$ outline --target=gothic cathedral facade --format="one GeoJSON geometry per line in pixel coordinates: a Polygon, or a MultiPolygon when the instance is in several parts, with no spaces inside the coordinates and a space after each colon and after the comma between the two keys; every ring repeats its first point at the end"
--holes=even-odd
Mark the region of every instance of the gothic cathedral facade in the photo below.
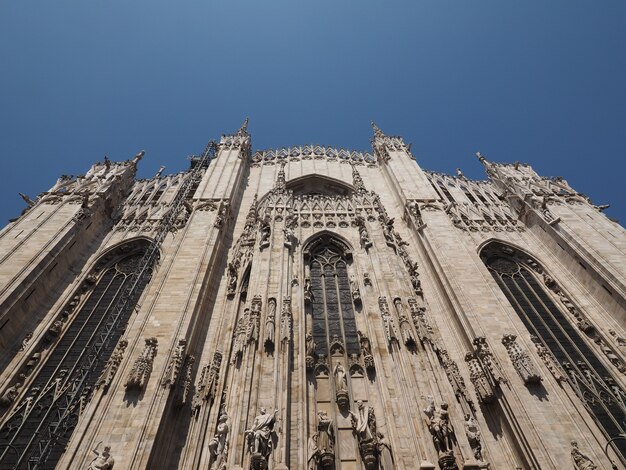
{"type": "Polygon", "coordinates": [[[95,163],[84,176],[63,176],[35,201],[24,196],[28,207],[0,232],[0,469],[397,470],[624,468],[626,457],[626,353],[626,231],[562,178],[543,178],[525,163],[499,164],[477,155],[487,174],[485,182],[426,171],[419,166],[401,137],[385,135],[375,124],[371,153],[311,145],[253,152],[246,122],[237,132],[210,143],[185,172],[138,180],[134,176],[143,151],[129,161],[95,163]]]}

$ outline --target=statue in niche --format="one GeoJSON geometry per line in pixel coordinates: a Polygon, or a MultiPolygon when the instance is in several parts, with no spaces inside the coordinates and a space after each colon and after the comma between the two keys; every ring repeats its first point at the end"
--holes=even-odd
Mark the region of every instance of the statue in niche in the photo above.
{"type": "Polygon", "coordinates": [[[305,304],[310,304],[314,299],[313,294],[311,288],[311,283],[310,278],[305,278],[304,286],[303,288],[303,292],[305,304]]]}
{"type": "Polygon", "coordinates": [[[274,331],[275,325],[276,303],[276,299],[271,297],[268,301],[268,307],[265,325],[265,345],[270,347],[274,345],[274,331]]]}
{"type": "Polygon", "coordinates": [[[576,469],[579,470],[594,470],[598,468],[591,459],[579,450],[577,441],[573,440],[572,439],[571,444],[572,448],[571,453],[572,460],[576,469]]]}
{"type": "Polygon", "coordinates": [[[363,463],[367,470],[376,470],[378,461],[377,456],[379,451],[378,446],[376,428],[376,421],[373,409],[366,405],[360,400],[356,402],[357,408],[356,412],[349,411],[353,430],[359,442],[359,447],[363,463]]]}
{"type": "Polygon", "coordinates": [[[260,228],[261,236],[260,244],[259,246],[261,250],[269,246],[270,242],[271,230],[270,219],[267,215],[261,222],[261,230],[260,228]]]}
{"type": "Polygon", "coordinates": [[[362,400],[356,401],[357,408],[356,412],[348,411],[351,417],[352,427],[360,441],[366,441],[373,440],[376,433],[376,423],[374,414],[372,408],[364,404],[362,400]]]}
{"type": "Polygon", "coordinates": [[[338,362],[334,368],[335,384],[337,392],[347,392],[348,389],[347,386],[346,372],[341,362],[338,362]]]}
{"type": "Polygon", "coordinates": [[[350,287],[353,300],[355,303],[359,303],[361,299],[359,290],[358,283],[355,276],[353,274],[350,278],[350,287]]]}
{"type": "Polygon", "coordinates": [[[465,433],[476,460],[482,460],[482,453],[481,434],[479,429],[477,420],[473,416],[466,414],[464,418],[464,423],[465,433]]]}
{"type": "Polygon", "coordinates": [[[309,331],[306,335],[305,344],[306,354],[307,355],[305,356],[314,358],[316,355],[316,344],[312,335],[309,331]]]}
{"type": "Polygon", "coordinates": [[[325,411],[318,412],[317,437],[317,445],[318,461],[322,468],[330,468],[334,462],[334,453],[335,439],[333,421],[327,414],[325,411]]]}
{"type": "Polygon", "coordinates": [[[229,434],[230,428],[227,415],[224,411],[219,417],[215,436],[209,442],[208,447],[213,460],[209,470],[226,470],[226,463],[229,445],[229,434]]]}
{"type": "Polygon", "coordinates": [[[378,440],[378,444],[379,464],[380,470],[393,470],[395,467],[391,450],[391,446],[388,440],[382,433],[378,433],[377,436],[378,440]]]}
{"type": "Polygon", "coordinates": [[[267,460],[272,451],[272,444],[271,435],[273,431],[278,409],[275,409],[274,413],[268,414],[265,407],[261,407],[260,414],[255,417],[253,425],[250,429],[244,431],[249,452],[252,454],[251,463],[253,469],[267,467],[267,460]]]}
{"type": "Polygon", "coordinates": [[[228,278],[227,293],[232,296],[236,290],[238,273],[237,275],[237,265],[232,262],[228,264],[228,278]]]}
{"type": "Polygon", "coordinates": [[[97,455],[90,464],[87,470],[112,470],[114,465],[114,460],[110,453],[110,446],[105,446],[102,452],[98,452],[97,445],[93,452],[97,455]]]}

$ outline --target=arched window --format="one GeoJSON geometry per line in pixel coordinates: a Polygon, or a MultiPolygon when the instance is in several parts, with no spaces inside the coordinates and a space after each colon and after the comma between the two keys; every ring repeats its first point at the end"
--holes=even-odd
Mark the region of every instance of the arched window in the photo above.
{"type": "Polygon", "coordinates": [[[351,293],[350,282],[348,272],[349,252],[341,243],[330,237],[323,237],[312,247],[308,254],[312,299],[311,305],[312,321],[312,332],[317,348],[318,354],[329,356],[330,352],[329,348],[335,337],[344,344],[348,355],[360,353],[351,293]]]}
{"type": "MultiPolygon", "coordinates": [[[[589,323],[578,320],[578,328],[574,326],[563,310],[566,305],[569,312],[578,312],[579,318],[584,318],[551,277],[547,276],[537,262],[531,259],[526,254],[500,243],[494,242],[482,249],[481,256],[492,275],[531,334],[537,337],[541,344],[548,349],[567,374],[573,389],[595,421],[608,439],[626,431],[626,395],[623,390],[612,377],[612,371],[600,360],[591,346],[582,336],[581,331],[597,342],[606,344],[589,323]],[[556,300],[557,296],[561,298],[560,302],[556,300]],[[555,293],[550,295],[549,290],[555,293]]],[[[618,454],[626,463],[626,444],[621,440],[613,443],[618,454]]]]}
{"type": "Polygon", "coordinates": [[[150,277],[150,271],[144,271],[146,275],[138,275],[142,258],[149,246],[149,241],[138,239],[118,247],[102,257],[80,287],[70,303],[66,305],[55,324],[35,348],[35,352],[31,357],[43,357],[43,367],[37,368],[37,360],[19,372],[25,375],[35,374],[27,390],[0,429],[0,468],[26,468],[38,463],[37,468],[54,468],[60,458],[77,422],[83,404],[89,400],[106,363],[125,329],[129,318],[150,277]],[[60,421],[64,425],[59,429],[60,421]]]}

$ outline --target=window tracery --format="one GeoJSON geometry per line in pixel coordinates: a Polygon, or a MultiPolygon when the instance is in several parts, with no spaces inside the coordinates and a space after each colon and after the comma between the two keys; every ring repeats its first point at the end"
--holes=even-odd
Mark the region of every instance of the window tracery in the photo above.
{"type": "MultiPolygon", "coordinates": [[[[541,279],[548,289],[556,293],[565,307],[575,309],[572,302],[557,286],[556,281],[545,273],[538,263],[522,253],[510,247],[494,242],[483,249],[481,256],[495,280],[532,336],[543,360],[549,359],[556,362],[550,370],[553,375],[562,368],[565,372],[574,391],[581,400],[597,424],[608,438],[615,436],[626,431],[626,394],[612,377],[613,373],[599,358],[595,351],[578,330],[582,331],[597,343],[606,347],[606,343],[595,329],[592,333],[584,331],[588,322],[582,325],[573,323],[558,305],[555,298],[542,286],[541,279]]],[[[619,441],[613,443],[618,454],[626,462],[626,445],[619,441]]]]}
{"type": "Polygon", "coordinates": [[[345,254],[338,247],[331,244],[325,244],[316,248],[318,249],[311,255],[310,264],[310,272],[312,319],[312,332],[318,354],[329,356],[331,343],[336,336],[344,345],[348,355],[360,353],[352,300],[352,296],[347,266],[348,261],[345,254]]]}

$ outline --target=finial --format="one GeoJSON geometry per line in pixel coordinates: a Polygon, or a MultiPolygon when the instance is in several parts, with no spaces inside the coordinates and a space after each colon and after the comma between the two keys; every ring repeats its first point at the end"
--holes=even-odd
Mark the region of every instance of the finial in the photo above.
{"type": "Polygon", "coordinates": [[[352,162],[350,162],[352,169],[353,185],[357,193],[361,193],[366,192],[366,189],[362,179],[359,172],[358,171],[355,164],[352,162]]]}
{"type": "Polygon", "coordinates": [[[132,162],[135,166],[142,158],[145,154],[145,152],[146,151],[142,150],[136,154],[132,161],[132,162]]]}
{"type": "Polygon", "coordinates": [[[165,166],[160,166],[160,167],[155,176],[155,178],[159,178],[160,177],[162,173],[165,168],[165,166]]]}
{"type": "Polygon", "coordinates": [[[484,164],[487,162],[485,157],[479,152],[475,152],[477,153],[475,154],[479,161],[484,164]]]}
{"type": "Polygon", "coordinates": [[[247,128],[249,121],[249,119],[250,118],[246,117],[242,125],[238,131],[237,130],[237,135],[247,134],[247,128]]]}
{"type": "Polygon", "coordinates": [[[465,177],[460,168],[456,168],[456,172],[457,176],[461,178],[465,178],[465,177]]]}
{"type": "Polygon", "coordinates": [[[374,121],[371,121],[371,125],[373,129],[375,137],[384,137],[384,133],[382,131],[376,124],[374,121]]]}
{"type": "Polygon", "coordinates": [[[29,207],[31,207],[35,205],[35,202],[28,196],[27,195],[20,192],[21,193],[18,193],[23,200],[27,203],[29,207]]]}

